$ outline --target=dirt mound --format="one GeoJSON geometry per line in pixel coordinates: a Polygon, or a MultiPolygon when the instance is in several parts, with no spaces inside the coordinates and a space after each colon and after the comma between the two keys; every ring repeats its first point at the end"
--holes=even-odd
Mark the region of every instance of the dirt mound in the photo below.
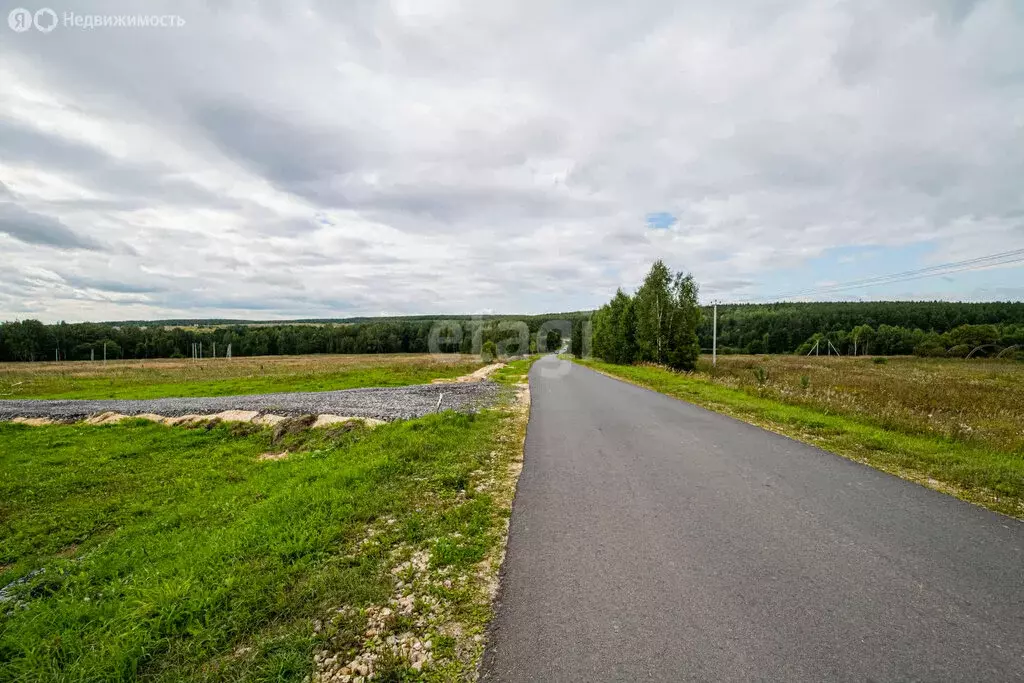
{"type": "Polygon", "coordinates": [[[470,382],[479,382],[488,378],[492,373],[501,368],[505,367],[505,363],[497,362],[480,368],[472,373],[455,378],[449,379],[434,379],[431,384],[465,383],[470,382]]]}

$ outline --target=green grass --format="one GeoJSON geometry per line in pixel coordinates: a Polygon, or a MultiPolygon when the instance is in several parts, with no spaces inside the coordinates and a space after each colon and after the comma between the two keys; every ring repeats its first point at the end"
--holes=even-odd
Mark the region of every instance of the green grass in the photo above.
{"type": "Polygon", "coordinates": [[[841,414],[830,408],[788,404],[773,396],[759,395],[758,389],[741,389],[722,385],[700,375],[689,375],[651,366],[620,366],[593,360],[576,360],[580,364],[639,385],[767,428],[883,470],[952,494],[1002,513],[1024,519],[1024,455],[1019,448],[1002,449],[989,442],[925,433],[908,424],[898,427],[884,418],[873,420],[871,416],[841,414]]]}
{"type": "MultiPolygon", "coordinates": [[[[368,429],[350,424],[293,434],[273,446],[271,430],[241,425],[188,429],[135,421],[109,426],[62,425],[39,427],[0,423],[0,587],[9,599],[0,603],[0,681],[180,681],[298,681],[313,671],[313,655],[328,639],[358,641],[356,631],[314,632],[313,622],[344,605],[357,607],[384,600],[392,591],[388,549],[397,545],[434,546],[433,563],[467,570],[501,545],[509,503],[467,485],[475,472],[499,466],[493,453],[522,443],[507,437],[510,415],[500,410],[471,416],[449,413],[368,429]],[[395,519],[366,551],[353,551],[370,526],[395,519]],[[259,453],[290,449],[286,460],[260,461],[259,453]]],[[[467,593],[453,593],[454,617],[480,628],[490,613],[467,593]]],[[[438,663],[448,676],[468,674],[456,660],[438,663]]],[[[399,666],[388,675],[406,676],[399,666]]]]}
{"type": "Polygon", "coordinates": [[[426,354],[396,354],[392,355],[269,357],[207,360],[197,362],[177,360],[121,361],[107,365],[87,362],[57,363],[11,363],[0,365],[0,398],[73,399],[147,399],[169,397],[205,397],[247,394],[304,391],[319,391],[429,383],[432,379],[447,379],[470,373],[483,365],[479,358],[463,355],[437,357],[426,354]]]}
{"type": "Polygon", "coordinates": [[[509,385],[527,382],[527,376],[532,365],[536,360],[540,358],[540,355],[534,355],[529,357],[509,362],[503,367],[499,369],[492,374],[490,379],[498,383],[509,385]]]}

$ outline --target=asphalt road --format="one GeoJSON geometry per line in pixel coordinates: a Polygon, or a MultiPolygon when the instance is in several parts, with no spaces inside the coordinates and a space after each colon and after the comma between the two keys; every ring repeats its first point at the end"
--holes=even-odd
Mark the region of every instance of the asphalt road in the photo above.
{"type": "Polygon", "coordinates": [[[549,357],[535,364],[530,376],[532,403],[523,470],[515,499],[499,604],[483,666],[484,681],[774,680],[779,681],[1024,681],[1024,524],[732,419],[549,357]]]}

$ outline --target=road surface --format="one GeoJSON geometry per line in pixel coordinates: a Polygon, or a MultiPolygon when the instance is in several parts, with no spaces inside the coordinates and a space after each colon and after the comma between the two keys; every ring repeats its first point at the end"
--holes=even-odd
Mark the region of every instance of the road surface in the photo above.
{"type": "Polygon", "coordinates": [[[549,356],[536,363],[530,374],[532,404],[523,469],[514,505],[501,592],[481,675],[487,681],[755,681],[997,681],[1024,680],[1024,524],[733,419],[607,377],[549,356]]]}

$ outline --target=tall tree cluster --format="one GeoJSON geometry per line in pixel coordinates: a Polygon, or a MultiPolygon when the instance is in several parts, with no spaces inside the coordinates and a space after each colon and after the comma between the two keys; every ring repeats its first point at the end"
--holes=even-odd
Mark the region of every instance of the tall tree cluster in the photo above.
{"type": "Polygon", "coordinates": [[[697,330],[701,317],[701,311],[697,301],[698,287],[692,275],[672,271],[659,259],[653,265],[639,289],[631,296],[619,289],[611,301],[600,308],[593,316],[593,354],[609,362],[623,364],[643,361],[667,365],[676,369],[689,370],[694,368],[700,353],[697,330]]]}

